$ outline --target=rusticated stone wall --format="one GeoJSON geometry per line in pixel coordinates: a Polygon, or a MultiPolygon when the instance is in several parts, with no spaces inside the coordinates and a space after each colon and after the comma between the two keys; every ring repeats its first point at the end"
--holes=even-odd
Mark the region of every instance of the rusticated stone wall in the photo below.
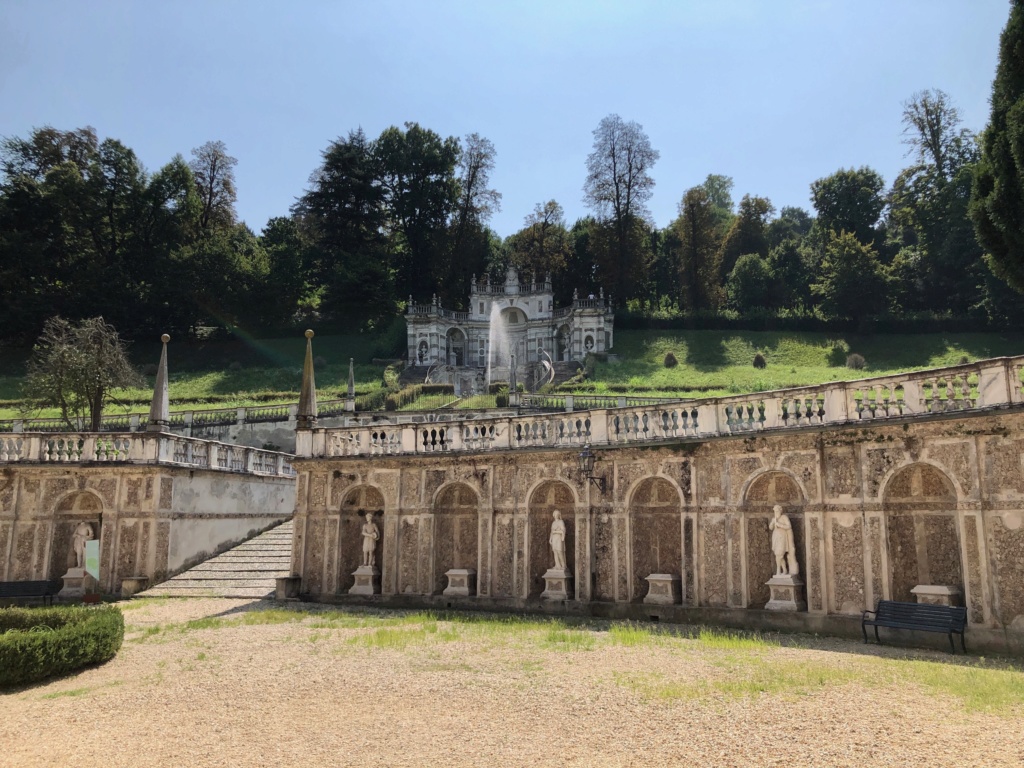
{"type": "Polygon", "coordinates": [[[308,595],[326,597],[347,594],[360,547],[357,514],[370,509],[381,517],[382,592],[386,595],[433,595],[445,588],[443,572],[451,567],[474,567],[478,572],[478,597],[529,601],[538,598],[552,557],[547,541],[552,509],[559,509],[567,525],[567,561],[574,574],[577,601],[632,602],[643,600],[651,573],[679,575],[683,606],[761,609],[770,596],[764,584],[775,569],[768,528],[772,507],[779,503],[791,520],[810,614],[858,615],[881,599],[912,599],[911,589],[918,584],[946,584],[962,589],[972,625],[1024,632],[1024,412],[1010,411],[995,414],[941,417],[841,429],[820,428],[646,447],[601,448],[596,473],[607,481],[604,492],[578,475],[575,451],[535,449],[511,453],[298,459],[294,566],[308,595]]]}
{"type": "Polygon", "coordinates": [[[73,531],[80,522],[89,522],[100,540],[100,587],[107,593],[119,593],[122,579],[131,576],[149,576],[152,584],[228,544],[290,516],[295,501],[295,480],[281,477],[262,477],[161,466],[34,464],[25,463],[0,467],[0,581],[58,579],[75,563],[72,545],[73,531]]]}

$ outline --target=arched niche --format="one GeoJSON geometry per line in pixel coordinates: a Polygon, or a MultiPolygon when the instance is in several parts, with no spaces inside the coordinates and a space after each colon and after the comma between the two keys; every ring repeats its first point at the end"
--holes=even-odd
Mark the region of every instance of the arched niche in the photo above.
{"type": "Polygon", "coordinates": [[[768,471],[751,480],[744,497],[744,511],[746,534],[747,582],[748,607],[761,608],[771,599],[770,590],[765,583],[775,574],[775,558],[772,550],[769,523],[773,516],[773,507],[780,504],[792,525],[797,560],[802,573],[805,567],[804,546],[805,536],[803,515],[804,495],[796,479],[783,471],[768,471]]]}
{"type": "Polygon", "coordinates": [[[891,596],[894,600],[914,602],[916,598],[911,591],[917,585],[948,585],[963,588],[960,536],[956,513],[957,495],[953,483],[945,473],[930,464],[916,463],[899,470],[891,477],[883,492],[883,507],[885,514],[891,596]]]}
{"type": "MultiPolygon", "coordinates": [[[[94,537],[101,540],[104,505],[99,496],[89,491],[79,491],[63,497],[56,504],[54,518],[54,528],[51,540],[51,551],[47,578],[58,579],[77,563],[73,545],[74,532],[79,523],[86,522],[92,526],[94,537]]],[[[101,552],[106,542],[101,541],[101,552]]]]}
{"type": "Polygon", "coordinates": [[[460,328],[450,328],[446,333],[446,356],[445,363],[451,365],[462,366],[466,365],[466,358],[467,354],[466,345],[466,335],[460,328]]]}
{"type": "Polygon", "coordinates": [[[538,598],[545,589],[543,574],[555,564],[549,541],[554,509],[559,510],[566,527],[565,550],[567,569],[575,575],[575,497],[571,489],[566,483],[559,481],[546,481],[537,487],[530,496],[528,507],[529,520],[528,589],[528,598],[538,598]]]}
{"type": "Polygon", "coordinates": [[[441,489],[434,501],[433,574],[431,585],[432,594],[440,594],[448,584],[445,574],[448,570],[470,568],[475,570],[478,566],[479,496],[474,489],[464,483],[454,483],[441,489]]]}
{"type": "Polygon", "coordinates": [[[647,595],[648,585],[646,579],[650,574],[665,573],[680,576],[682,567],[681,497],[677,489],[665,478],[651,477],[640,481],[631,495],[628,508],[630,517],[631,535],[632,580],[630,596],[633,601],[641,600],[647,595]]]}
{"type": "Polygon", "coordinates": [[[354,584],[353,572],[362,564],[362,526],[365,522],[365,515],[370,512],[382,536],[376,541],[375,562],[378,568],[382,568],[384,498],[380,490],[370,485],[355,485],[345,493],[341,504],[339,530],[338,579],[339,593],[346,593],[354,584]]]}

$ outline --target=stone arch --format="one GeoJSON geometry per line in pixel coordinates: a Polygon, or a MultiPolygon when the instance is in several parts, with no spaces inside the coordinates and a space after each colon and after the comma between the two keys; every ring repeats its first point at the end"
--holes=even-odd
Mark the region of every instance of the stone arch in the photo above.
{"type": "Polygon", "coordinates": [[[450,365],[463,366],[467,364],[468,346],[468,337],[464,330],[458,327],[453,326],[446,331],[445,338],[446,347],[445,354],[445,363],[450,365]]]}
{"type": "Polygon", "coordinates": [[[572,351],[571,347],[572,341],[572,333],[569,324],[563,324],[557,327],[555,338],[555,353],[554,357],[556,362],[565,362],[572,359],[572,351]]]}
{"type": "Polygon", "coordinates": [[[90,490],[76,490],[59,497],[54,507],[54,523],[48,568],[48,579],[60,579],[75,562],[75,555],[73,547],[74,530],[83,521],[92,525],[95,537],[101,540],[101,553],[105,544],[102,540],[102,528],[104,505],[101,496],[90,490]]]}
{"type": "Polygon", "coordinates": [[[433,567],[431,590],[432,594],[439,594],[447,587],[446,571],[453,569],[478,569],[479,496],[476,490],[464,483],[456,482],[444,486],[436,493],[432,506],[434,518],[433,553],[433,567]]]}
{"type": "Polygon", "coordinates": [[[628,509],[630,520],[632,577],[630,595],[632,601],[643,600],[648,590],[647,576],[656,573],[666,573],[680,577],[683,559],[682,544],[682,497],[677,487],[668,478],[655,476],[638,480],[629,496],[628,509]]]}
{"type": "Polygon", "coordinates": [[[958,496],[954,482],[945,472],[928,463],[917,462],[895,470],[885,484],[882,496],[885,517],[890,593],[893,600],[912,602],[916,599],[911,590],[916,586],[925,584],[954,586],[963,589],[963,572],[959,526],[956,513],[958,496]]]}
{"type": "Polygon", "coordinates": [[[382,536],[376,541],[375,556],[376,567],[383,569],[383,520],[385,505],[383,493],[377,487],[367,484],[360,484],[351,487],[345,491],[341,501],[339,526],[338,585],[339,593],[346,593],[355,583],[353,573],[362,561],[362,527],[367,513],[371,513],[382,536]]]}
{"type": "Polygon", "coordinates": [[[537,485],[528,496],[528,520],[527,597],[538,598],[545,588],[543,575],[554,563],[549,541],[553,510],[559,510],[566,526],[565,552],[567,569],[578,577],[575,571],[575,508],[576,498],[571,487],[562,480],[546,480],[537,485]]]}
{"type": "Polygon", "coordinates": [[[777,504],[781,505],[792,525],[798,563],[802,573],[806,567],[803,506],[807,502],[803,487],[794,476],[784,470],[767,470],[750,479],[744,492],[743,512],[745,525],[747,572],[747,606],[762,608],[771,599],[770,590],[765,584],[775,573],[775,559],[771,547],[771,534],[768,524],[773,516],[772,508],[777,504]]]}

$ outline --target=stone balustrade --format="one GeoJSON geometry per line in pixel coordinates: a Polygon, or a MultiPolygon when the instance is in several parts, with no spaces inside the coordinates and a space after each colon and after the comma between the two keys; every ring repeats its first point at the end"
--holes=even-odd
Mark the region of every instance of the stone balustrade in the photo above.
{"type": "Polygon", "coordinates": [[[164,433],[38,433],[0,434],[0,464],[36,462],[46,464],[124,463],[185,466],[203,469],[287,477],[295,476],[289,454],[164,433]]]}
{"type": "Polygon", "coordinates": [[[1018,406],[1024,403],[1024,387],[1021,380],[1024,356],[1009,358],[997,358],[946,368],[728,397],[668,401],[655,399],[565,396],[565,412],[463,419],[429,423],[398,423],[312,430],[298,433],[297,454],[302,457],[397,455],[511,450],[528,447],[573,447],[585,445],[616,445],[686,438],[707,438],[806,427],[834,425],[1018,406]],[[604,408],[577,409],[589,401],[604,408]]]}

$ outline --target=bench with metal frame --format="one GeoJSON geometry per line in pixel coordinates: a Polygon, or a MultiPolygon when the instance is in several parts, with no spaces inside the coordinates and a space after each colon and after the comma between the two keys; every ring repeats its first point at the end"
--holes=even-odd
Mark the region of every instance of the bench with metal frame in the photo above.
{"type": "Polygon", "coordinates": [[[14,581],[6,582],[0,582],[0,601],[20,601],[41,600],[44,604],[52,604],[53,598],[62,588],[62,580],[55,580],[14,581]]]}
{"type": "Polygon", "coordinates": [[[952,651],[955,655],[954,634],[960,634],[962,650],[966,653],[964,634],[967,622],[966,608],[952,606],[879,600],[875,611],[865,611],[862,616],[862,630],[864,637],[864,643],[868,643],[867,626],[873,626],[877,642],[881,644],[878,632],[879,627],[947,633],[952,651]]]}

